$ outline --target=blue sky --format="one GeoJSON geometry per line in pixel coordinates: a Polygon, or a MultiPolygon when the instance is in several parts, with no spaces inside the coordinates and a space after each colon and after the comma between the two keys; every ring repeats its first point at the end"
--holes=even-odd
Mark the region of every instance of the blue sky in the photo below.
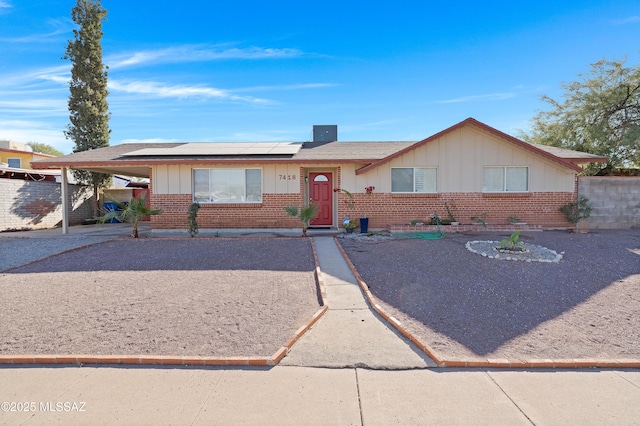
{"type": "MultiPolygon", "coordinates": [[[[398,1],[392,2],[349,1],[209,1],[191,2],[102,0],[109,13],[103,28],[103,59],[109,70],[111,146],[126,142],[189,141],[309,141],[313,124],[338,124],[340,140],[420,140],[470,116],[513,135],[528,127],[532,116],[547,106],[539,100],[542,94],[560,97],[562,82],[575,80],[599,59],[627,59],[629,66],[638,64],[640,45],[640,4],[637,0],[579,1],[463,2],[398,1]]],[[[61,59],[74,26],[69,14],[76,0],[0,0],[0,139],[47,143],[69,154],[74,144],[62,135],[68,120],[67,100],[70,63],[61,59]]]]}

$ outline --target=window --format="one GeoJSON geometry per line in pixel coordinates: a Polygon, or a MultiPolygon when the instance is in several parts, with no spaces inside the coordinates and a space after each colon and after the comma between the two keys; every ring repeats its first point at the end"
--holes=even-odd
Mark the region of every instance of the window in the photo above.
{"type": "Polygon", "coordinates": [[[193,198],[194,202],[203,203],[258,203],[262,202],[262,171],[259,169],[193,169],[193,198]]]}
{"type": "Polygon", "coordinates": [[[7,161],[8,166],[12,168],[21,168],[21,159],[19,158],[8,158],[7,161]]]}
{"type": "Polygon", "coordinates": [[[483,192],[528,192],[528,177],[529,167],[484,167],[483,172],[483,192]]]}
{"type": "Polygon", "coordinates": [[[391,168],[391,189],[392,193],[433,193],[437,192],[437,168],[391,168]]]}

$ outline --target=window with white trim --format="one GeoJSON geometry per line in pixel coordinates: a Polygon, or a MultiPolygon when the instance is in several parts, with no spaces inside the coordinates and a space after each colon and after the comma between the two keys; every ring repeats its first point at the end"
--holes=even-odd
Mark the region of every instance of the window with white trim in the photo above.
{"type": "Polygon", "coordinates": [[[410,167],[408,168],[391,168],[391,193],[437,193],[437,168],[426,168],[410,167]]]}
{"type": "Polygon", "coordinates": [[[529,167],[523,167],[507,166],[501,167],[492,166],[483,168],[483,181],[482,192],[529,192],[529,167]]]}
{"type": "Polygon", "coordinates": [[[262,169],[193,169],[193,201],[199,203],[258,203],[262,202],[262,169]]]}
{"type": "Polygon", "coordinates": [[[8,166],[12,168],[21,168],[21,159],[19,158],[8,158],[7,161],[8,166]]]}

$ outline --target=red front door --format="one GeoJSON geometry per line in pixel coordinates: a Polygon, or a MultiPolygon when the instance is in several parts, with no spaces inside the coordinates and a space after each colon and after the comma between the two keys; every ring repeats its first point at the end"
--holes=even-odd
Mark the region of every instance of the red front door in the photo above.
{"type": "Polygon", "coordinates": [[[332,173],[309,173],[309,186],[310,202],[314,203],[318,205],[318,213],[315,219],[310,222],[310,226],[329,226],[333,225],[333,219],[332,214],[333,210],[332,203],[333,198],[332,179],[332,173]]]}

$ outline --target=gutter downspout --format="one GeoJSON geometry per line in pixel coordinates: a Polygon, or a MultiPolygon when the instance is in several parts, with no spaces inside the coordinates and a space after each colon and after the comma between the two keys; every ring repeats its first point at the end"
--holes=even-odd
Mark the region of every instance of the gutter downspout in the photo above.
{"type": "Polygon", "coordinates": [[[69,232],[68,225],[69,221],[68,206],[68,187],[67,168],[63,167],[61,170],[61,195],[62,217],[62,234],[68,234],[69,232]]]}

